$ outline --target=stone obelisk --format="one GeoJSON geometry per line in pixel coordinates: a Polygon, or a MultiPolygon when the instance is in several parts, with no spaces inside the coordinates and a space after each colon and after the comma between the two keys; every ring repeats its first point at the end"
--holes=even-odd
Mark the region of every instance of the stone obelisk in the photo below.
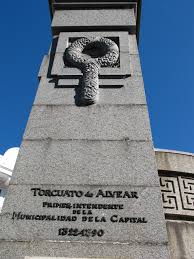
{"type": "Polygon", "coordinates": [[[148,112],[145,97],[137,44],[141,3],[139,0],[127,1],[80,1],[50,0],[53,40],[49,54],[44,57],[39,74],[40,83],[32,110],[28,122],[5,203],[0,218],[0,259],[81,258],[98,258],[165,259],[169,258],[165,224],[161,201],[159,184],[152,142],[148,112]]]}

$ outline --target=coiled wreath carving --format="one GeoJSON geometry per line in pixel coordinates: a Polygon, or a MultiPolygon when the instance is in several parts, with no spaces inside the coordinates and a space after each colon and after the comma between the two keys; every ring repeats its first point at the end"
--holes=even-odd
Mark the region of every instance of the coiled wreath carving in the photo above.
{"type": "Polygon", "coordinates": [[[75,67],[79,68],[83,74],[80,86],[81,86],[79,100],[80,105],[88,105],[96,103],[98,101],[99,93],[99,71],[100,67],[113,67],[117,63],[119,56],[119,49],[116,43],[110,39],[101,37],[94,38],[81,38],[75,41],[66,49],[65,56],[65,60],[70,64],[75,67]]]}

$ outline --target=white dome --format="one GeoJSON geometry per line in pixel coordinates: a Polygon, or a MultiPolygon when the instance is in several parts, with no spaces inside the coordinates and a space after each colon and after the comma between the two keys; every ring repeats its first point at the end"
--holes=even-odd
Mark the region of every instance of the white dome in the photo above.
{"type": "Polygon", "coordinates": [[[1,154],[0,157],[0,166],[6,167],[7,168],[11,170],[15,169],[14,168],[17,157],[19,150],[19,148],[15,147],[13,148],[11,148],[6,151],[3,156],[1,154]]]}
{"type": "Polygon", "coordinates": [[[3,203],[5,194],[10,181],[15,164],[18,155],[19,149],[20,148],[15,147],[7,150],[4,154],[5,155],[0,155],[0,191],[1,189],[0,196],[0,213],[3,203]]]}
{"type": "Polygon", "coordinates": [[[9,149],[3,154],[5,155],[0,155],[0,187],[8,186],[10,178],[12,174],[12,172],[14,168],[17,157],[18,156],[19,148],[15,147],[10,149],[9,149]]]}

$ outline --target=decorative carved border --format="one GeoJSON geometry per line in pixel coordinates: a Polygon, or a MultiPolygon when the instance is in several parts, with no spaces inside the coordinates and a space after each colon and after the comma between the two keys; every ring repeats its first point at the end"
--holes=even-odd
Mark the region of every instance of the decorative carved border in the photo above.
{"type": "Polygon", "coordinates": [[[183,173],[177,172],[159,171],[160,181],[160,185],[162,196],[163,207],[167,218],[172,218],[189,219],[194,219],[194,175],[190,175],[183,173]]]}

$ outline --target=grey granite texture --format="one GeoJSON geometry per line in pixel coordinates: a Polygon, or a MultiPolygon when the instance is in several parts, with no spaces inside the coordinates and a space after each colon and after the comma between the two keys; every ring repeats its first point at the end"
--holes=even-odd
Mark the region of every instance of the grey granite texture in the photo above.
{"type": "MultiPolygon", "coordinates": [[[[141,77],[131,77],[124,79],[100,79],[99,104],[146,104],[146,102],[144,90],[143,81],[141,77]]],[[[47,77],[42,77],[39,85],[34,104],[37,105],[52,105],[75,104],[76,89],[79,83],[79,79],[62,79],[57,83],[59,88],[55,88],[55,83],[49,82],[53,80],[45,78],[47,77]]]]}
{"type": "MultiPolygon", "coordinates": [[[[127,78],[122,78],[118,80],[119,79],[106,79],[100,78],[99,81],[99,88],[104,88],[104,89],[108,88],[110,89],[114,88],[114,90],[118,88],[122,88],[128,82],[127,78]]],[[[74,88],[79,86],[79,78],[71,79],[67,79],[67,78],[65,79],[60,79],[55,82],[55,88],[74,88]]]]}
{"type": "Polygon", "coordinates": [[[97,9],[95,10],[90,10],[90,12],[87,10],[68,10],[68,12],[64,10],[59,10],[55,11],[52,23],[52,30],[54,34],[56,34],[62,31],[67,31],[70,27],[72,31],[75,27],[79,28],[78,32],[83,28],[85,28],[85,32],[89,27],[93,27],[93,31],[100,28],[103,30],[108,27],[111,31],[113,28],[129,30],[135,34],[136,21],[133,9],[112,9],[111,12],[106,9],[97,9]]]}
{"type": "Polygon", "coordinates": [[[137,43],[136,35],[132,35],[128,34],[128,38],[129,52],[131,55],[135,55],[133,54],[138,55],[139,53],[137,43]]]}
{"type": "Polygon", "coordinates": [[[41,63],[38,74],[38,78],[41,79],[42,76],[47,77],[48,73],[50,58],[50,54],[46,55],[44,55],[44,56],[41,63]]]}
{"type": "Polygon", "coordinates": [[[167,223],[167,227],[169,240],[169,244],[171,255],[170,259],[193,259],[194,257],[194,245],[193,247],[194,241],[194,222],[184,221],[183,220],[177,221],[171,220],[173,221],[168,220],[167,223]]]}
{"type": "Polygon", "coordinates": [[[99,244],[97,243],[77,242],[73,243],[65,242],[47,242],[43,241],[33,242],[5,242],[0,243],[0,259],[26,259],[25,256],[35,256],[52,257],[61,257],[65,259],[66,257],[77,258],[83,257],[88,258],[110,258],[121,259],[125,258],[130,259],[165,259],[169,258],[168,249],[166,245],[156,244],[138,244],[125,245],[117,243],[113,244],[109,244],[103,243],[99,244]]]}
{"type": "Polygon", "coordinates": [[[145,105],[96,105],[84,107],[77,107],[74,105],[53,105],[45,106],[42,105],[38,106],[34,106],[31,112],[29,120],[25,132],[24,139],[44,139],[48,138],[57,139],[82,139],[105,140],[120,140],[124,139],[137,140],[150,140],[151,138],[147,108],[145,105]]]}
{"type": "Polygon", "coordinates": [[[134,244],[138,243],[147,244],[163,244],[167,243],[167,239],[162,208],[158,203],[161,195],[158,187],[150,187],[118,186],[102,185],[98,186],[88,185],[37,185],[10,185],[7,196],[7,199],[0,217],[2,223],[2,227],[0,231],[0,236],[6,240],[29,241],[40,240],[71,241],[112,242],[117,242],[127,244],[134,244]],[[80,230],[85,229],[100,230],[101,228],[104,232],[104,235],[100,237],[96,235],[89,238],[85,236],[76,236],[68,235],[62,236],[58,234],[60,228],[71,228],[80,230]],[[84,193],[81,197],[67,197],[68,195],[61,197],[54,196],[50,197],[43,195],[41,190],[40,197],[37,191],[31,191],[35,188],[42,190],[49,190],[57,192],[53,190],[71,190],[84,193]],[[123,206],[121,210],[115,209],[73,209],[73,204],[119,204],[123,206]],[[136,198],[114,198],[98,196],[99,190],[105,194],[107,192],[136,192],[136,198]],[[41,220],[17,219],[16,214],[20,213],[24,215],[47,215],[56,216],[55,220],[41,220]],[[42,207],[45,202],[70,204],[72,208],[54,208],[42,207]],[[147,223],[115,222],[121,218],[123,219],[130,218],[144,218],[147,223]],[[76,217],[76,221],[57,220],[57,216],[76,217]],[[84,196],[89,192],[93,194],[93,198],[84,196]],[[80,214],[73,214],[74,210],[82,212],[80,214]],[[104,222],[96,222],[102,219],[103,217],[104,222]],[[88,222],[89,218],[93,222],[88,222]],[[86,217],[88,220],[84,221],[86,217]]]}
{"type": "Polygon", "coordinates": [[[130,70],[131,76],[142,76],[141,64],[140,62],[139,55],[130,55],[130,70]]]}
{"type": "Polygon", "coordinates": [[[73,141],[69,140],[65,141],[55,140],[47,139],[49,140],[23,141],[13,176],[12,180],[12,184],[31,184],[35,183],[50,184],[88,184],[103,185],[107,184],[118,185],[131,185],[159,186],[159,180],[156,171],[153,148],[151,142],[141,142],[124,140],[122,141],[87,141],[77,140],[73,141]]]}

